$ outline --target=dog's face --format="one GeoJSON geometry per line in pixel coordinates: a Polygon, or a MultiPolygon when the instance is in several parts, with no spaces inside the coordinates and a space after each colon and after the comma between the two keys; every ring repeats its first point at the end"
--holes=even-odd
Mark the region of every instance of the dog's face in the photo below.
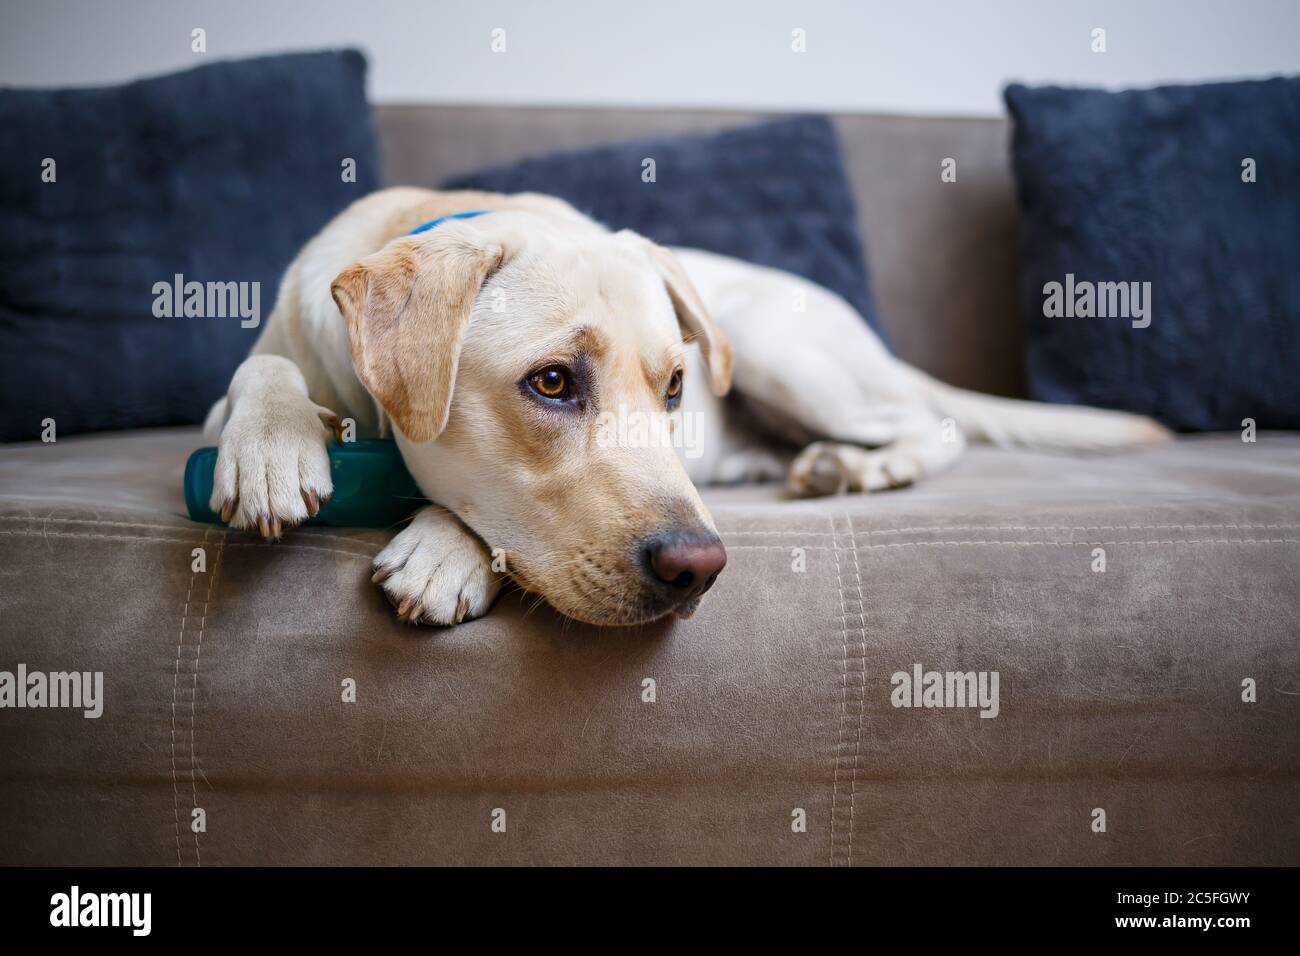
{"type": "Polygon", "coordinates": [[[660,440],[674,429],[684,387],[685,338],[699,344],[714,392],[722,395],[730,384],[731,348],[669,252],[632,233],[606,234],[521,212],[501,211],[471,220],[447,222],[421,235],[398,239],[339,276],[332,291],[348,322],[357,374],[393,422],[407,465],[429,498],[453,511],[486,542],[513,578],[570,617],[601,625],[638,624],[673,612],[688,617],[726,561],[721,541],[671,442],[660,440]]]}

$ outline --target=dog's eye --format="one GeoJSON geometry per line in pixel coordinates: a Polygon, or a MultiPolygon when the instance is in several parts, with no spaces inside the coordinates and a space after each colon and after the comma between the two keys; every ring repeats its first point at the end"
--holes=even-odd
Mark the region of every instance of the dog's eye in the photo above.
{"type": "Polygon", "coordinates": [[[570,382],[567,370],[559,366],[552,366],[533,373],[528,379],[529,387],[539,395],[549,399],[564,399],[569,396],[570,388],[570,382]]]}
{"type": "Polygon", "coordinates": [[[683,386],[683,375],[681,369],[674,371],[670,379],[666,394],[667,399],[672,402],[679,398],[681,394],[683,386]]]}

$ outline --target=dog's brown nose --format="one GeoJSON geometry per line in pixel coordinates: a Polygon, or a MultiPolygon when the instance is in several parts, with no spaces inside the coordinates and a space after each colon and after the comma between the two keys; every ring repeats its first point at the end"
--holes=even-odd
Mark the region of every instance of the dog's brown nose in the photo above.
{"type": "Polygon", "coordinates": [[[697,596],[707,591],[726,564],[727,556],[722,541],[713,533],[677,532],[656,535],[645,544],[645,557],[653,576],[686,598],[697,596]]]}

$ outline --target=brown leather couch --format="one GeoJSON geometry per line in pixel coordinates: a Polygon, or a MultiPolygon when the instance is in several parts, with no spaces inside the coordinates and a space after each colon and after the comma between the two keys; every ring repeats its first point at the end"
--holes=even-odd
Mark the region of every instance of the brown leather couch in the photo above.
{"type": "MultiPolygon", "coordinates": [[[[475,864],[1297,864],[1300,846],[1300,437],[1282,434],[1195,436],[1144,454],[1086,460],[975,448],[952,472],[900,493],[785,502],[775,487],[708,492],[731,562],[692,621],[607,631],[563,621],[516,591],[483,619],[447,631],[401,626],[367,574],[387,533],[300,529],[275,546],[186,520],[180,496],[181,466],[200,436],[187,428],[98,435],[0,448],[0,670],[103,671],[103,716],[62,709],[0,709],[0,864],[470,863],[475,864]],[[996,717],[976,707],[902,707],[898,678],[925,671],[998,674],[996,717]]],[[[1004,121],[837,117],[881,312],[901,356],[952,383],[1014,396],[1024,391],[1016,288],[1016,216],[1004,121]],[[959,183],[940,185],[937,168],[945,156],[960,158],[959,183]]],[[[744,122],[750,115],[635,111],[388,107],[377,111],[389,181],[435,185],[446,175],[561,147],[744,122]]]]}

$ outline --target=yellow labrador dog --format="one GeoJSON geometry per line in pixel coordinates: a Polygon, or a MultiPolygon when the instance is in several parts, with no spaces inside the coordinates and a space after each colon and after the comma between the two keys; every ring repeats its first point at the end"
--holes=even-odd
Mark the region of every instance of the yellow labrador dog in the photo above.
{"type": "Polygon", "coordinates": [[[611,232],[554,197],[394,188],[365,197],[344,211],[304,248],[285,274],[273,314],[205,426],[220,448],[211,505],[235,528],[255,529],[270,540],[314,514],[332,491],[326,446],[341,417],[354,419],[358,436],[391,436],[430,501],[376,558],[374,576],[405,621],[450,624],[485,614],[502,585],[492,555],[501,556],[511,578],[567,616],[599,625],[624,625],[691,613],[724,566],[727,554],[695,485],[780,478],[800,496],[885,489],[910,484],[953,463],[967,438],[1067,449],[1104,450],[1161,442],[1168,434],[1150,419],[1083,408],[1050,407],[980,396],[940,384],[892,357],[847,302],[821,287],[787,274],[696,250],[667,250],[631,232],[611,232]],[[782,459],[772,448],[803,449],[782,459]]]}

